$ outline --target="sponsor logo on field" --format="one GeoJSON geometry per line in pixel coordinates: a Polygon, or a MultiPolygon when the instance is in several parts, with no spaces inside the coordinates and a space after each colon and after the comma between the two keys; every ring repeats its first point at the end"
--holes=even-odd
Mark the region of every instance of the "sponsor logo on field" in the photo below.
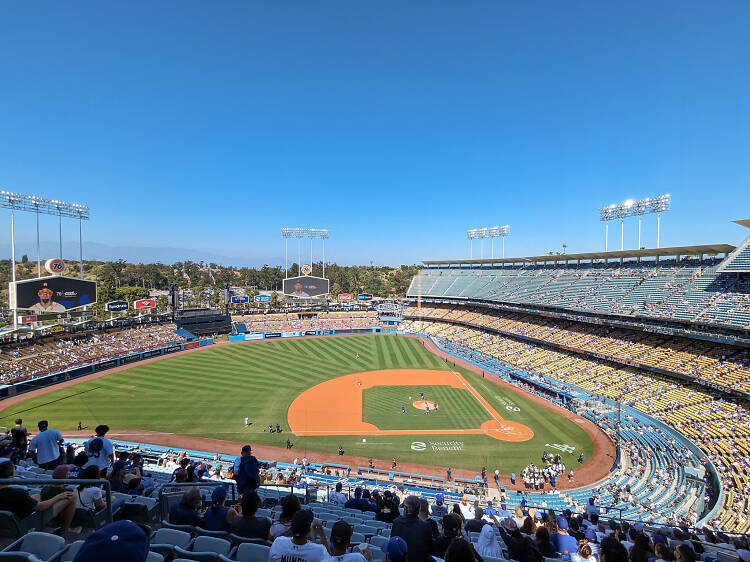
{"type": "Polygon", "coordinates": [[[545,446],[548,447],[559,450],[563,452],[572,453],[575,449],[575,447],[565,444],[560,444],[556,443],[552,444],[546,443],[545,446]]]}
{"type": "Polygon", "coordinates": [[[423,451],[427,448],[425,443],[423,442],[412,442],[410,446],[412,450],[417,451],[423,451]]]}
{"type": "Polygon", "coordinates": [[[464,442],[456,441],[442,441],[440,442],[429,442],[430,447],[433,452],[438,451],[442,452],[455,451],[463,451],[464,447],[464,442]]]}

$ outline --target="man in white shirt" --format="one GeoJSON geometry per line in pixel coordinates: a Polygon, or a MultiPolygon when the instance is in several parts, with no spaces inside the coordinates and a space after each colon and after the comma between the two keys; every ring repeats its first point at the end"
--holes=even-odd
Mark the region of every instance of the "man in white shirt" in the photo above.
{"type": "Polygon", "coordinates": [[[55,429],[48,429],[48,420],[42,420],[38,422],[39,433],[31,440],[28,447],[28,451],[32,453],[36,452],[36,461],[39,466],[44,469],[53,469],[60,464],[60,447],[63,443],[63,438],[60,432],[55,429]]]}
{"type": "Polygon", "coordinates": [[[100,471],[101,477],[106,477],[107,471],[114,459],[114,449],[111,441],[105,438],[106,433],[111,429],[106,425],[100,425],[95,428],[96,435],[84,443],[84,449],[89,458],[84,468],[91,466],[96,466],[100,471]]]}
{"type": "Polygon", "coordinates": [[[329,502],[336,504],[342,507],[347,503],[347,497],[341,492],[342,488],[342,482],[337,482],[334,492],[330,492],[329,497],[329,502]]]}
{"type": "Polygon", "coordinates": [[[317,522],[313,523],[314,516],[311,510],[301,510],[294,514],[291,523],[291,529],[292,537],[280,536],[275,539],[270,549],[269,562],[321,562],[329,557],[328,542],[321,523],[317,522]],[[312,529],[320,540],[321,545],[307,541],[312,529]]]}

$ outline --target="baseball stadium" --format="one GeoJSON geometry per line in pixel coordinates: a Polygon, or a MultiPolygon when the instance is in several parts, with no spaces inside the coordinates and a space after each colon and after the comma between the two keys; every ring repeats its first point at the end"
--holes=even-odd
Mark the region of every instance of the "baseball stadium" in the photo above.
{"type": "Polygon", "coordinates": [[[747,10],[735,5],[661,7],[535,6],[508,3],[367,5],[187,3],[119,6],[9,7],[3,35],[13,46],[0,101],[6,133],[0,142],[0,562],[750,562],[750,220],[747,216],[747,79],[736,69],[745,63],[747,10]]]}

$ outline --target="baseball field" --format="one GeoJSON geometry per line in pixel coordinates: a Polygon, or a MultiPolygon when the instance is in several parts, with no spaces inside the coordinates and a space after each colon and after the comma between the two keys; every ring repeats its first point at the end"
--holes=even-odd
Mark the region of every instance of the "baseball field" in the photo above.
{"type": "Polygon", "coordinates": [[[593,440],[581,426],[582,421],[569,418],[490,379],[464,369],[430,352],[419,339],[393,336],[366,336],[299,339],[241,343],[208,348],[143,364],[26,399],[0,410],[0,425],[10,426],[20,416],[30,428],[41,418],[64,432],[76,429],[79,419],[88,429],[104,422],[114,429],[131,431],[136,442],[138,430],[282,447],[290,440],[296,454],[315,460],[315,452],[335,454],[340,444],[347,455],[435,466],[478,471],[482,466],[508,474],[521,471],[530,462],[539,462],[543,450],[562,453],[565,464],[574,466],[580,452],[588,460],[593,454],[593,440]]]}

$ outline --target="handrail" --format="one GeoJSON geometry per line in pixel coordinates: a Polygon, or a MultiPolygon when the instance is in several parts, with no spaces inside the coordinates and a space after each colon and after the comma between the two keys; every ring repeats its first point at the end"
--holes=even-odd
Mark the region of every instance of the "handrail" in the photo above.
{"type": "Polygon", "coordinates": [[[113,520],[111,494],[111,484],[109,480],[105,479],[76,479],[72,478],[58,479],[26,478],[21,478],[18,477],[10,479],[0,479],[0,486],[9,485],[15,486],[38,485],[56,485],[60,484],[71,485],[85,485],[104,486],[106,494],[106,522],[110,524],[113,520]]]}

